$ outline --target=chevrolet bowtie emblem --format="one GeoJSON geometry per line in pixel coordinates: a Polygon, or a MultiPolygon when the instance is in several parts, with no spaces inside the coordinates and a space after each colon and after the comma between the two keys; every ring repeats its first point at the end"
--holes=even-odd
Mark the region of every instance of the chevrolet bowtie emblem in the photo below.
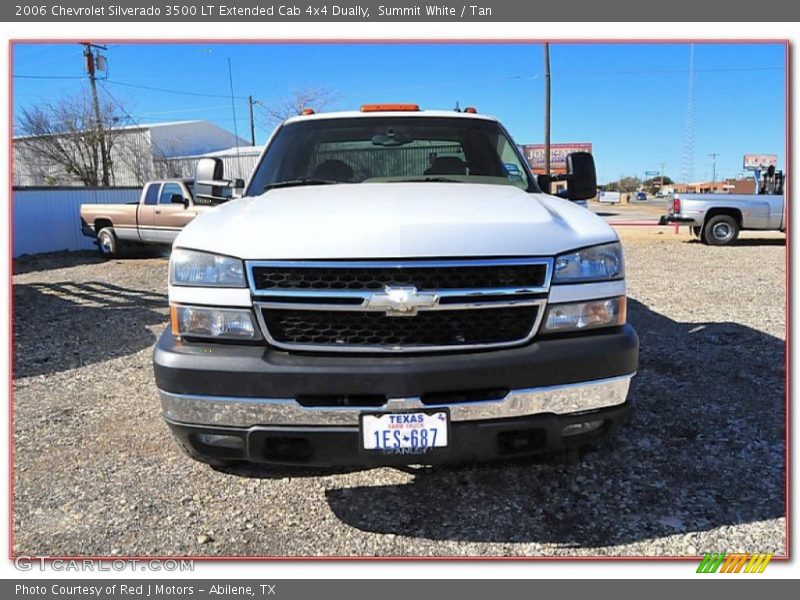
{"type": "Polygon", "coordinates": [[[416,316],[418,309],[430,309],[438,303],[438,295],[430,293],[419,293],[415,287],[386,287],[384,291],[372,295],[368,300],[367,308],[371,310],[384,310],[387,316],[416,316]]]}

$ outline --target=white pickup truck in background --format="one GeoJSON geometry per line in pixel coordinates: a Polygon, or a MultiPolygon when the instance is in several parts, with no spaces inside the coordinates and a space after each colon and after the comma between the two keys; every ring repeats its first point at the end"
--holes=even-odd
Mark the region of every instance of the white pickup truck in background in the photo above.
{"type": "Polygon", "coordinates": [[[786,209],[784,195],[784,174],[771,167],[757,182],[756,194],[674,194],[672,204],[668,214],[661,218],[661,224],[678,223],[690,226],[694,235],[708,245],[726,245],[734,242],[742,230],[786,231],[786,209]]]}

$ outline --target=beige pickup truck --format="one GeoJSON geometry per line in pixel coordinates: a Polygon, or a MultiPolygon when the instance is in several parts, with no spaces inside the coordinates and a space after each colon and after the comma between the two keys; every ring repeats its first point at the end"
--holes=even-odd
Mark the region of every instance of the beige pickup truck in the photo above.
{"type": "Polygon", "coordinates": [[[126,204],[83,204],[80,209],[82,232],[87,236],[95,239],[101,254],[107,257],[117,256],[124,244],[142,244],[171,245],[178,233],[196,216],[219,203],[207,198],[195,198],[192,192],[193,184],[192,179],[167,179],[149,182],[145,185],[138,202],[126,204]]]}

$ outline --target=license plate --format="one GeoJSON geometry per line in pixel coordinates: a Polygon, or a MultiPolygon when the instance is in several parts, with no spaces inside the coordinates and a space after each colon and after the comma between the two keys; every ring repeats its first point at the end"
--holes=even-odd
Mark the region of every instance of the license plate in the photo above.
{"type": "Polygon", "coordinates": [[[361,414],[361,431],[362,449],[387,453],[410,454],[424,454],[436,448],[444,448],[448,445],[449,415],[445,409],[426,412],[411,412],[370,414],[361,414]]]}

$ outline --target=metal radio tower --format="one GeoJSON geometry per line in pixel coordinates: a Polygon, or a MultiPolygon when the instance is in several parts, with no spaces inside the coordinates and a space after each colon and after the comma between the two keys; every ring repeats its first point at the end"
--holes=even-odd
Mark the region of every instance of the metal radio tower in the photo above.
{"type": "Polygon", "coordinates": [[[695,82],[696,78],[695,65],[695,46],[691,43],[690,50],[688,93],[683,143],[682,164],[682,178],[684,183],[691,183],[694,178],[694,154],[695,132],[695,82]]]}

